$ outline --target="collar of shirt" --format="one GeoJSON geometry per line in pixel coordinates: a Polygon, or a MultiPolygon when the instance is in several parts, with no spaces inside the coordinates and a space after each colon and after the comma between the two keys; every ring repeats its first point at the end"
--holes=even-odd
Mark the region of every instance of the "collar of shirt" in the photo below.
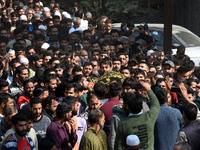
{"type": "Polygon", "coordinates": [[[119,101],[119,99],[115,97],[113,98],[111,98],[107,101],[119,101]]]}
{"type": "Polygon", "coordinates": [[[140,112],[136,114],[130,113],[129,116],[136,116],[142,114],[142,112],[140,112]]]}

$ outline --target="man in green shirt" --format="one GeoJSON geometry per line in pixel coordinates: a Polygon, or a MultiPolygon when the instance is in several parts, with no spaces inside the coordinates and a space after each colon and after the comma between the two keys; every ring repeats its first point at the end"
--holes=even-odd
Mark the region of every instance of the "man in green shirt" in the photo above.
{"type": "Polygon", "coordinates": [[[79,150],[108,150],[107,137],[105,133],[102,129],[104,125],[105,121],[105,117],[102,111],[98,109],[94,109],[96,110],[92,110],[89,112],[88,121],[90,125],[90,126],[87,131],[87,133],[86,131],[82,137],[81,142],[79,148],[79,150]]]}
{"type": "Polygon", "coordinates": [[[154,150],[154,125],[156,121],[156,119],[159,113],[160,107],[159,103],[157,98],[151,89],[151,85],[148,83],[143,81],[139,81],[145,91],[147,91],[151,104],[150,110],[144,113],[142,113],[142,107],[143,97],[140,96],[136,94],[131,93],[127,93],[128,95],[127,97],[126,95],[128,105],[126,106],[130,113],[128,117],[120,121],[117,131],[115,143],[115,150],[123,150],[126,144],[126,137],[129,135],[134,134],[138,136],[141,142],[140,145],[142,150],[143,149],[150,150],[154,150]]]}

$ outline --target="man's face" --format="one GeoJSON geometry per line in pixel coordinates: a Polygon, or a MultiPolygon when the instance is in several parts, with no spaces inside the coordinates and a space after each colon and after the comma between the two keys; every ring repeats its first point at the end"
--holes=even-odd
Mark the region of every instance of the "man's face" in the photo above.
{"type": "Polygon", "coordinates": [[[18,135],[22,137],[26,135],[27,133],[27,121],[18,121],[17,125],[14,125],[15,131],[18,135]]]}
{"type": "Polygon", "coordinates": [[[134,94],[135,90],[136,89],[133,89],[129,86],[123,86],[123,93],[133,92],[134,94]]]}
{"type": "Polygon", "coordinates": [[[0,36],[8,37],[8,33],[7,30],[3,30],[0,32],[0,36]]]}
{"type": "Polygon", "coordinates": [[[93,50],[101,50],[101,48],[98,43],[94,43],[92,47],[93,50]]]}
{"type": "Polygon", "coordinates": [[[121,59],[122,65],[122,66],[126,66],[127,65],[126,56],[124,55],[120,55],[119,58],[121,59]]]}
{"type": "Polygon", "coordinates": [[[110,31],[112,27],[112,24],[110,23],[106,23],[105,26],[106,31],[110,31]]]}
{"type": "Polygon", "coordinates": [[[50,109],[54,114],[56,110],[58,105],[58,101],[54,100],[52,100],[52,104],[51,104],[50,109]]]}
{"type": "Polygon", "coordinates": [[[43,59],[40,59],[35,62],[35,66],[38,68],[41,68],[43,64],[43,59]]]}
{"type": "Polygon", "coordinates": [[[91,73],[92,75],[93,67],[90,65],[86,66],[84,66],[83,71],[84,76],[88,77],[91,73]]]}
{"type": "Polygon", "coordinates": [[[21,71],[21,74],[19,74],[19,79],[22,83],[23,82],[29,78],[29,74],[28,69],[25,69],[21,71]]]}
{"type": "Polygon", "coordinates": [[[103,115],[99,120],[99,124],[101,129],[103,129],[105,122],[105,115],[103,113],[103,115]]]}
{"type": "Polygon", "coordinates": [[[190,88],[194,89],[192,90],[196,92],[197,88],[197,83],[195,82],[191,82],[191,84],[190,88]]]}
{"type": "Polygon", "coordinates": [[[123,48],[127,49],[127,47],[128,49],[130,45],[129,40],[124,40],[123,43],[123,48]]]}
{"type": "Polygon", "coordinates": [[[8,86],[4,86],[6,87],[2,87],[0,90],[0,93],[8,93],[9,91],[9,90],[8,86]]]}
{"type": "Polygon", "coordinates": [[[30,130],[33,126],[33,120],[28,120],[27,123],[27,130],[29,133],[30,130]]]}
{"type": "Polygon", "coordinates": [[[88,30],[93,31],[95,30],[95,26],[91,25],[93,24],[88,24],[88,30]]]}
{"type": "Polygon", "coordinates": [[[24,89],[25,93],[30,97],[34,96],[33,95],[34,88],[34,84],[32,82],[28,82],[30,83],[27,83],[24,89]]]}
{"type": "Polygon", "coordinates": [[[167,90],[167,86],[165,82],[163,80],[162,82],[158,82],[157,85],[157,86],[163,88],[161,89],[167,90]]]}
{"type": "Polygon", "coordinates": [[[113,61],[113,69],[117,70],[115,71],[120,71],[121,67],[121,61],[113,61]]]}
{"type": "Polygon", "coordinates": [[[58,43],[60,43],[60,47],[65,48],[66,48],[68,44],[67,40],[63,40],[58,43]]]}
{"type": "Polygon", "coordinates": [[[50,60],[52,57],[50,56],[45,56],[43,62],[44,62],[44,66],[47,67],[48,67],[49,64],[48,64],[50,60]]]}
{"type": "Polygon", "coordinates": [[[182,49],[178,50],[176,56],[178,59],[183,59],[185,55],[185,51],[182,47],[182,49]]]}
{"type": "Polygon", "coordinates": [[[92,65],[93,64],[94,69],[92,70],[97,71],[99,70],[99,66],[97,61],[91,61],[92,65]]]}
{"type": "Polygon", "coordinates": [[[149,72],[148,66],[144,63],[140,63],[139,65],[139,69],[143,70],[147,72],[149,72]]]}
{"type": "Polygon", "coordinates": [[[79,102],[77,100],[74,105],[72,107],[72,114],[73,116],[77,115],[77,114],[79,107],[79,102]]]}
{"type": "Polygon", "coordinates": [[[56,64],[60,64],[60,60],[55,60],[56,61],[53,61],[51,66],[53,67],[51,68],[54,68],[56,64]]]}
{"type": "Polygon", "coordinates": [[[107,64],[101,64],[101,68],[100,68],[102,73],[104,74],[105,73],[109,71],[111,71],[111,67],[107,64]]]}
{"type": "Polygon", "coordinates": [[[117,33],[112,33],[111,36],[111,40],[115,42],[117,42],[119,39],[119,34],[117,33]]]}
{"type": "Polygon", "coordinates": [[[60,19],[55,19],[54,21],[54,25],[57,26],[61,25],[60,24],[60,19]]]}
{"type": "Polygon", "coordinates": [[[140,80],[145,80],[145,79],[144,75],[140,74],[138,74],[134,77],[136,77],[136,82],[138,82],[140,80]]]}
{"type": "Polygon", "coordinates": [[[55,71],[58,76],[61,77],[63,76],[64,69],[62,68],[56,68],[55,71]]]}
{"type": "Polygon", "coordinates": [[[69,121],[71,119],[72,115],[72,111],[69,111],[69,112],[65,114],[65,121],[69,121]]]}
{"type": "Polygon", "coordinates": [[[97,97],[92,97],[88,104],[89,110],[96,109],[99,107],[99,102],[97,97]]]}
{"type": "Polygon", "coordinates": [[[173,73],[174,72],[174,68],[173,68],[169,65],[164,65],[163,67],[163,71],[164,73],[168,72],[169,73],[173,73]]]}
{"type": "Polygon", "coordinates": [[[127,77],[130,77],[130,71],[128,69],[124,69],[120,72],[123,74],[127,77]]]}
{"type": "Polygon", "coordinates": [[[177,76],[182,79],[184,80],[189,79],[190,75],[191,75],[189,70],[188,72],[187,72],[183,74],[178,74],[177,76]]]}
{"type": "Polygon", "coordinates": [[[89,49],[91,45],[89,41],[88,40],[84,40],[82,43],[82,44],[85,49],[89,49]]]}
{"type": "Polygon", "coordinates": [[[23,35],[21,34],[23,33],[18,33],[20,34],[15,35],[15,39],[17,40],[21,39],[23,35]]]}
{"type": "Polygon", "coordinates": [[[115,46],[112,46],[111,44],[109,51],[110,57],[115,57],[116,55],[116,51],[115,46]]]}
{"type": "Polygon", "coordinates": [[[34,49],[30,49],[29,51],[28,49],[27,56],[29,58],[34,54],[36,53],[34,49]]]}
{"type": "Polygon", "coordinates": [[[8,98],[8,100],[6,104],[6,106],[14,106],[14,102],[12,98],[8,98]]]}
{"type": "Polygon", "coordinates": [[[93,59],[98,60],[99,60],[100,56],[100,53],[98,52],[93,52],[92,57],[93,59]]]}
{"type": "Polygon", "coordinates": [[[33,104],[32,108],[31,106],[31,111],[34,118],[37,118],[41,116],[42,110],[42,104],[40,103],[36,104],[33,104]]]}
{"type": "Polygon", "coordinates": [[[68,30],[71,28],[72,24],[72,22],[67,22],[66,26],[68,30]]]}
{"type": "Polygon", "coordinates": [[[57,79],[51,79],[48,85],[49,90],[52,92],[56,90],[57,86],[57,79]]]}
{"type": "Polygon", "coordinates": [[[75,91],[74,87],[69,90],[65,90],[64,96],[65,94],[66,98],[68,96],[75,96],[75,93],[74,89],[75,91]]]}
{"type": "Polygon", "coordinates": [[[51,31],[51,36],[54,37],[54,36],[58,36],[58,29],[56,28],[52,28],[51,31]]]}
{"type": "Polygon", "coordinates": [[[43,100],[47,97],[49,96],[49,91],[45,91],[38,97],[42,100],[43,100]]]}
{"type": "Polygon", "coordinates": [[[6,43],[2,42],[0,44],[0,55],[3,55],[3,57],[6,53],[6,43]]]}

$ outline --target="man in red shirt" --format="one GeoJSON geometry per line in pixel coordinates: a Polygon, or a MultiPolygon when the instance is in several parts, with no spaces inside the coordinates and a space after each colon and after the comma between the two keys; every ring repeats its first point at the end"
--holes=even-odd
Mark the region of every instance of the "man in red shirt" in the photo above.
{"type": "Polygon", "coordinates": [[[113,83],[109,86],[109,90],[110,98],[100,109],[104,112],[105,116],[105,121],[106,119],[105,126],[105,131],[109,131],[106,133],[109,133],[110,119],[113,114],[112,109],[113,106],[122,104],[123,103],[119,101],[119,99],[121,95],[122,90],[122,86],[118,83],[113,83]]]}
{"type": "Polygon", "coordinates": [[[20,113],[16,114],[16,115],[12,117],[12,122],[14,130],[15,128],[15,133],[13,135],[13,140],[9,141],[7,141],[4,143],[3,150],[25,150],[23,149],[30,150],[35,150],[35,147],[33,142],[31,138],[27,136],[26,135],[28,130],[27,129],[27,120],[28,120],[26,116],[20,113]]]}

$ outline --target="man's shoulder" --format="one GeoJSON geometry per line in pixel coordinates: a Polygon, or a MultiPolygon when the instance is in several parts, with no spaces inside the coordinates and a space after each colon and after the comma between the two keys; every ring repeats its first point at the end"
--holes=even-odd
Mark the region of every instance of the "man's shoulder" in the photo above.
{"type": "Polygon", "coordinates": [[[47,122],[45,121],[50,122],[52,121],[49,119],[50,118],[45,115],[43,115],[42,120],[43,121],[47,122]]]}
{"type": "Polygon", "coordinates": [[[13,141],[5,141],[4,145],[3,146],[4,148],[2,149],[12,149],[10,148],[15,149],[16,148],[17,150],[17,141],[15,140],[11,140],[13,141]]]}

